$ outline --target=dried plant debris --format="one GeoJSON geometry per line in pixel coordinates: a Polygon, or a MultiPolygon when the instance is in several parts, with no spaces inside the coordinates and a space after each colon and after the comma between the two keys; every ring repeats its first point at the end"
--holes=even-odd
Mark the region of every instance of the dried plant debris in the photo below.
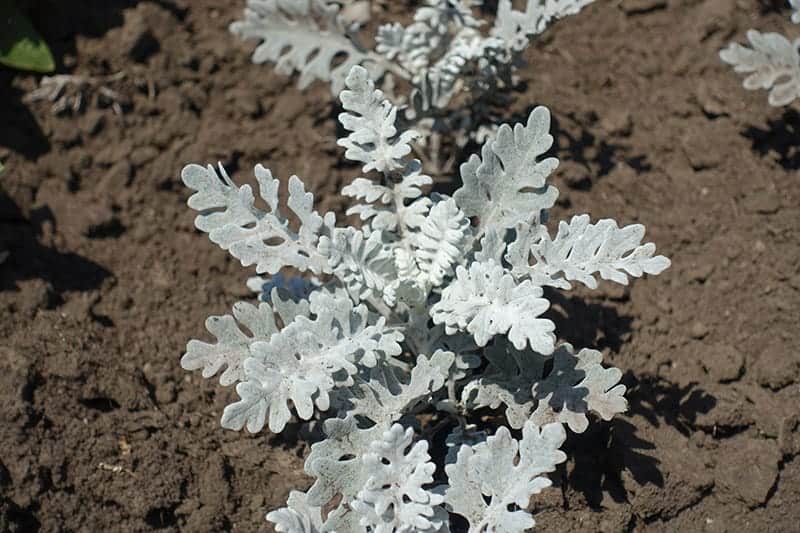
{"type": "MultiPolygon", "coordinates": [[[[660,273],[671,264],[644,237],[642,225],[619,226],[613,219],[591,222],[586,214],[561,223],[554,237],[543,223],[559,192],[547,180],[559,162],[544,155],[552,144],[549,110],[538,106],[523,124],[501,125],[476,154],[461,166],[463,185],[451,196],[423,193],[431,182],[411,153],[420,133],[402,127],[397,108],[376,89],[367,69],[355,64],[341,84],[344,158],[360,163],[363,173],[342,191],[357,201],[351,212],[362,217],[360,228],[337,225],[334,214],[314,211],[313,198],[296,175],[288,180],[287,210],[281,206],[278,181],[265,167],[255,167],[260,202],[249,185],[238,186],[221,169],[191,164],[183,170],[183,182],[194,191],[188,204],[199,213],[194,224],[242,263],[275,278],[254,278],[247,284],[261,295],[258,304],[236,303],[231,315],[210,317],[205,325],[216,341],[189,341],[182,365],[235,388],[238,398],[223,410],[222,426],[236,430],[281,432],[292,419],[320,423],[325,438],[311,446],[304,470],[316,480],[307,493],[292,492],[286,507],[266,515],[278,531],[370,531],[375,532],[448,531],[452,513],[464,516],[473,531],[524,531],[535,524],[528,510],[531,498],[552,484],[546,475],[567,458],[560,449],[566,437],[565,426],[578,433],[588,429],[590,412],[607,421],[627,408],[619,369],[604,367],[600,351],[557,343],[554,324],[544,314],[550,305],[543,287],[570,290],[573,281],[595,289],[599,278],[626,285],[631,277],[660,273]],[[491,408],[522,436],[515,439],[505,426],[477,428],[470,413],[491,408]],[[448,428],[446,466],[432,459],[433,436],[448,428]],[[308,276],[302,283],[288,283],[280,272],[287,268],[308,276]],[[439,422],[422,425],[421,413],[439,422]]],[[[447,14],[470,21],[467,10],[447,14]]],[[[442,13],[431,8],[431,24],[442,13]]]]}
{"type": "Polygon", "coordinates": [[[51,76],[45,76],[40,80],[39,87],[25,95],[25,100],[29,102],[46,101],[51,104],[51,111],[57,115],[68,113],[79,113],[89,106],[104,107],[110,107],[116,115],[122,115],[128,103],[128,98],[118,89],[114,87],[127,76],[123,71],[114,75],[105,77],[96,77],[60,74],[51,76]]]}

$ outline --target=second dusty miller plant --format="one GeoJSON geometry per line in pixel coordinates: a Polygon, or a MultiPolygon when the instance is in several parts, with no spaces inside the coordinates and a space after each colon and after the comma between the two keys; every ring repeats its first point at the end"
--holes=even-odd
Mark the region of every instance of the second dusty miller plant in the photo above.
{"type": "Polygon", "coordinates": [[[307,492],[292,491],[286,507],[267,513],[278,532],[372,532],[449,531],[451,514],[461,515],[474,531],[523,531],[535,526],[529,507],[531,498],[552,483],[546,475],[564,460],[565,426],[577,433],[587,429],[590,412],[606,420],[627,409],[620,369],[603,367],[601,352],[557,342],[553,322],[543,316],[549,305],[544,288],[569,290],[575,282],[595,289],[599,278],[627,285],[629,277],[661,273],[670,261],[655,254],[655,244],[643,242],[643,225],[620,227],[611,219],[592,223],[586,214],[561,222],[554,236],[544,225],[547,210],[554,205],[558,191],[546,181],[559,162],[544,155],[552,145],[549,110],[534,108],[525,123],[501,126],[460,169],[463,185],[451,196],[422,193],[431,182],[418,161],[407,156],[418,133],[397,128],[397,109],[375,87],[364,67],[352,67],[340,96],[344,111],[339,118],[348,135],[338,140],[348,159],[361,163],[364,174],[341,191],[356,200],[349,212],[363,220],[360,228],[336,226],[334,214],[314,211],[312,196],[296,176],[289,177],[287,207],[295,219],[291,222],[279,204],[279,181],[262,165],[254,169],[263,208],[258,206],[250,185],[236,186],[221,168],[188,165],[182,172],[183,182],[194,191],[188,205],[199,212],[194,224],[222,248],[271,279],[254,278],[249,285],[264,289],[258,305],[239,301],[230,315],[210,317],[205,324],[216,342],[190,341],[181,366],[209,378],[218,374],[221,385],[235,385],[239,399],[225,408],[221,425],[236,430],[282,432],[293,418],[309,422],[321,432],[305,462],[305,472],[315,480],[307,492]],[[279,272],[286,267],[306,274],[302,281],[282,282],[279,272]]]}
{"type": "Polygon", "coordinates": [[[469,140],[483,140],[497,120],[494,109],[507,107],[507,98],[514,85],[514,74],[523,61],[523,53],[531,41],[555,20],[577,13],[594,0],[527,0],[524,10],[513,9],[512,0],[498,0],[491,25],[474,13],[483,5],[483,0],[424,0],[414,13],[410,24],[390,23],[378,26],[374,48],[367,47],[359,34],[360,25],[369,19],[371,3],[367,0],[247,0],[244,18],[231,24],[230,30],[239,37],[260,41],[251,58],[256,63],[273,62],[277,71],[286,74],[298,73],[298,86],[303,89],[316,80],[330,82],[333,94],[339,93],[352,66],[362,65],[395,102],[404,104],[398,118],[424,134],[415,149],[435,174],[447,173],[451,165],[440,154],[440,146],[450,140],[463,147],[469,140]],[[352,16],[355,10],[362,11],[361,16],[352,16]]]}
{"type": "MultiPolygon", "coordinates": [[[[721,59],[732,66],[736,72],[748,74],[743,83],[744,88],[748,90],[769,89],[768,103],[773,106],[783,106],[791,103],[800,96],[800,39],[790,40],[782,34],[773,32],[763,33],[751,28],[746,34],[751,47],[732,42],[720,52],[721,59]]],[[[789,0],[789,4],[793,11],[791,19],[795,24],[800,23],[800,0],[789,0]]]]}

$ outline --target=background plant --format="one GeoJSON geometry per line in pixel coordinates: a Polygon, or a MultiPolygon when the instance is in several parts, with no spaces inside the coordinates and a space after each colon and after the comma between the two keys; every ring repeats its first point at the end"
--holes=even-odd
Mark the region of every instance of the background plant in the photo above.
{"type": "Polygon", "coordinates": [[[36,30],[29,19],[13,0],[0,0],[0,64],[17,69],[39,72],[52,72],[55,67],[54,60],[49,48],[44,40],[36,30]]]}
{"type": "MultiPolygon", "coordinates": [[[[719,53],[723,61],[733,66],[736,72],[748,74],[743,83],[744,88],[750,90],[764,89],[769,90],[768,102],[775,107],[787,105],[800,96],[800,39],[790,40],[782,34],[772,32],[763,33],[751,28],[746,34],[751,47],[732,42],[719,53]]],[[[791,19],[795,23],[800,23],[800,0],[788,0],[793,11],[791,19]]]]}
{"type": "Polygon", "coordinates": [[[374,38],[375,48],[366,47],[358,30],[370,18],[369,2],[314,0],[248,0],[243,19],[230,25],[231,32],[242,37],[261,41],[251,57],[254,63],[273,62],[277,71],[287,75],[298,73],[298,85],[302,90],[315,80],[329,81],[334,96],[342,90],[346,76],[352,66],[360,64],[402,110],[397,117],[423,135],[416,149],[434,175],[447,172],[451,165],[439,155],[444,141],[464,146],[469,139],[483,141],[500,118],[494,109],[507,107],[508,96],[514,87],[514,72],[523,65],[522,54],[532,40],[556,19],[576,13],[594,0],[528,0],[524,11],[514,10],[510,0],[499,0],[492,24],[476,15],[482,8],[482,0],[425,0],[414,14],[413,22],[406,26],[396,22],[380,25],[374,38]]]}
{"type": "Polygon", "coordinates": [[[209,317],[205,325],[217,342],[190,341],[181,365],[208,378],[218,374],[221,385],[235,385],[239,399],[225,408],[221,425],[237,430],[282,432],[294,415],[320,432],[305,463],[305,471],[316,480],[307,492],[292,492],[287,506],[266,515],[279,531],[447,531],[451,512],[465,517],[473,531],[523,531],[535,525],[528,508],[531,497],[552,484],[545,474],[567,458],[560,448],[566,437],[564,425],[576,433],[587,429],[590,412],[607,420],[627,408],[619,369],[603,367],[601,352],[557,342],[554,324],[544,315],[550,305],[544,288],[569,290],[575,282],[595,289],[599,278],[623,284],[645,273],[657,274],[669,266],[669,259],[655,255],[655,244],[643,242],[643,225],[618,226],[612,219],[592,223],[586,214],[561,222],[553,236],[543,223],[559,192],[546,181],[559,162],[544,155],[552,145],[549,110],[534,108],[524,124],[502,125],[460,169],[463,185],[450,197],[422,192],[431,182],[418,160],[408,157],[418,132],[398,127],[398,109],[376,90],[367,70],[355,65],[345,79],[340,120],[348,135],[338,140],[348,160],[360,162],[364,173],[341,191],[357,201],[350,211],[361,216],[362,227],[336,226],[334,214],[314,211],[312,196],[295,175],[288,180],[288,219],[279,206],[279,183],[265,167],[256,166],[255,175],[266,210],[256,206],[252,187],[235,185],[222,169],[191,164],[182,171],[183,182],[194,191],[188,205],[199,212],[194,225],[247,266],[255,265],[257,273],[275,275],[287,267],[311,276],[304,282],[285,283],[281,277],[249,282],[262,290],[259,305],[237,302],[231,315],[209,317]],[[431,448],[443,440],[447,449],[431,448]]]}

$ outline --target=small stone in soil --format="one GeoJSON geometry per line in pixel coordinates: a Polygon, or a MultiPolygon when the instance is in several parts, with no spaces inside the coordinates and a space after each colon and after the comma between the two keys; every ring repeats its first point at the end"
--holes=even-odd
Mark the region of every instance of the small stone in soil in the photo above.
{"type": "Polygon", "coordinates": [[[773,214],[780,210],[781,204],[779,195],[774,191],[766,190],[762,190],[750,194],[743,199],[742,203],[744,208],[749,212],[760,214],[773,214]]]}
{"type": "Polygon", "coordinates": [[[703,323],[699,321],[696,321],[692,324],[690,332],[690,336],[695,339],[701,339],[707,336],[709,332],[709,328],[703,323]]]}
{"type": "Polygon", "coordinates": [[[714,344],[707,348],[701,348],[700,359],[706,371],[712,379],[721,383],[734,381],[740,378],[743,372],[745,360],[744,356],[739,350],[732,346],[725,344],[714,344]]]}
{"type": "Polygon", "coordinates": [[[789,349],[785,343],[779,340],[775,340],[767,345],[761,352],[752,368],[757,382],[762,386],[776,391],[795,382],[800,362],[795,352],[789,349]]]}
{"type": "Polygon", "coordinates": [[[779,468],[778,464],[779,454],[778,447],[774,440],[760,439],[746,437],[725,442],[729,444],[720,448],[719,461],[715,470],[715,479],[722,495],[730,495],[742,501],[751,508],[761,505],[766,501],[778,475],[779,468]]]}

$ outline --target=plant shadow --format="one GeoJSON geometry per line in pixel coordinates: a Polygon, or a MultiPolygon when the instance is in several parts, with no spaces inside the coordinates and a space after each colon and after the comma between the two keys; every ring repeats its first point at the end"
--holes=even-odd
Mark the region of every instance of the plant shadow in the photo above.
{"type": "MultiPolygon", "coordinates": [[[[561,469],[561,479],[562,489],[569,488],[581,493],[590,507],[600,509],[606,495],[618,503],[630,502],[622,475],[627,472],[638,486],[652,485],[662,489],[665,481],[660,465],[661,461],[651,453],[656,449],[656,445],[642,435],[638,427],[629,418],[617,416],[612,422],[595,421],[583,434],[570,436],[563,449],[574,463],[567,473],[566,467],[561,469]]],[[[687,436],[693,432],[693,424],[698,415],[709,411],[717,403],[714,398],[693,384],[684,387],[662,382],[637,382],[631,373],[627,373],[622,381],[627,384],[634,383],[626,396],[629,402],[629,414],[641,416],[657,428],[664,422],[687,436]]]]}
{"type": "Polygon", "coordinates": [[[644,154],[633,154],[629,145],[615,141],[609,141],[596,135],[590,124],[598,119],[594,113],[590,113],[587,119],[579,119],[571,114],[552,117],[551,133],[554,138],[554,144],[550,152],[561,160],[577,164],[585,170],[585,175],[581,178],[568,180],[568,186],[573,189],[589,191],[597,181],[609,175],[619,162],[623,161],[638,173],[649,171],[652,167],[644,154]]]}
{"type": "Polygon", "coordinates": [[[585,347],[589,346],[601,350],[607,348],[617,353],[630,334],[633,321],[632,317],[620,315],[616,307],[605,303],[588,301],[580,296],[570,295],[562,291],[546,289],[546,297],[551,303],[550,309],[543,315],[555,323],[556,329],[565,341],[576,347],[585,347]]]}
{"type": "Polygon", "coordinates": [[[786,109],[780,118],[768,120],[766,128],[759,128],[755,126],[748,127],[741,135],[750,140],[752,149],[762,157],[766,156],[771,152],[775,152],[778,156],[777,162],[786,170],[800,170],[800,149],[797,144],[800,137],[800,113],[793,109],[786,109]]]}
{"type": "Polygon", "coordinates": [[[20,209],[4,191],[0,190],[0,252],[8,252],[7,256],[0,266],[0,291],[17,290],[17,281],[37,278],[49,283],[57,294],[66,291],[87,291],[99,287],[105,279],[112,275],[110,271],[92,261],[72,252],[61,252],[52,247],[41,244],[42,227],[46,222],[54,223],[53,214],[47,206],[33,210],[26,219],[20,209]]]}

